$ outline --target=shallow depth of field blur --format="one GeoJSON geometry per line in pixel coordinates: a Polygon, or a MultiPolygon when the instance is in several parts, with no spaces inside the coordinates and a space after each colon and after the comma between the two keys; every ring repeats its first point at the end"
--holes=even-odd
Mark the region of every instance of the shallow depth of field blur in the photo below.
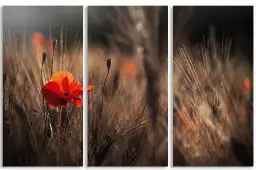
{"type": "Polygon", "coordinates": [[[4,92],[3,102],[3,166],[82,166],[83,158],[83,120],[82,116],[83,112],[83,107],[75,108],[70,105],[67,110],[70,115],[69,127],[64,111],[61,113],[55,109],[46,108],[46,101],[43,107],[43,97],[41,93],[42,86],[41,81],[42,57],[43,52],[47,52],[47,57],[44,64],[43,79],[46,84],[51,78],[51,70],[53,67],[53,72],[60,71],[67,71],[73,74],[76,81],[83,83],[83,60],[82,56],[83,52],[82,41],[82,17],[83,11],[82,7],[3,7],[3,46],[3,94],[4,92]],[[45,136],[44,109],[50,114],[52,129],[52,136],[45,136]],[[49,48],[49,40],[52,44],[53,40],[58,39],[55,48],[49,48]],[[52,57],[54,62],[52,63],[52,57]]]}
{"type": "Polygon", "coordinates": [[[146,87],[147,85],[143,67],[142,56],[131,52],[135,37],[133,30],[137,26],[130,23],[129,16],[125,13],[126,7],[88,7],[88,56],[87,60],[88,64],[88,84],[92,85],[93,89],[88,92],[88,166],[167,166],[168,162],[168,137],[167,133],[168,125],[168,91],[167,40],[168,36],[167,27],[168,20],[167,12],[167,8],[163,7],[166,13],[161,15],[160,20],[162,26],[158,28],[161,36],[161,43],[155,42],[155,46],[160,46],[162,58],[164,58],[163,66],[158,68],[160,76],[159,88],[155,89],[160,93],[159,102],[159,114],[156,127],[156,138],[152,139],[152,132],[150,128],[149,109],[146,98],[146,87]],[[108,74],[107,61],[110,58],[112,63],[108,74]],[[153,140],[156,144],[155,157],[153,157],[153,140]],[[111,44],[112,40],[119,43],[111,44]]]}
{"type": "Polygon", "coordinates": [[[173,109],[173,162],[174,166],[253,166],[253,63],[253,7],[174,7],[174,25],[173,71],[173,100],[174,104],[173,109]]]}

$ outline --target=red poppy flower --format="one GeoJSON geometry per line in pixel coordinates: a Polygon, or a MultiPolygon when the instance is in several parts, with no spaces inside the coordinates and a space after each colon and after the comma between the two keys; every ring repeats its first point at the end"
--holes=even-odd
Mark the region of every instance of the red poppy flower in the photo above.
{"type": "Polygon", "coordinates": [[[93,85],[92,84],[88,84],[88,92],[89,92],[93,89],[93,85]]]}
{"type": "Polygon", "coordinates": [[[248,79],[245,79],[243,83],[243,88],[242,86],[243,89],[244,94],[245,93],[249,93],[251,89],[250,88],[250,79],[246,78],[248,79]]]}
{"type": "Polygon", "coordinates": [[[47,83],[45,85],[42,89],[41,91],[44,97],[44,98],[48,103],[50,107],[55,108],[58,106],[61,106],[66,107],[69,102],[73,103],[75,106],[79,107],[81,106],[83,101],[81,97],[80,96],[82,95],[83,91],[83,85],[77,82],[75,82],[73,77],[71,73],[65,72],[55,72],[52,76],[51,80],[47,83]]]}

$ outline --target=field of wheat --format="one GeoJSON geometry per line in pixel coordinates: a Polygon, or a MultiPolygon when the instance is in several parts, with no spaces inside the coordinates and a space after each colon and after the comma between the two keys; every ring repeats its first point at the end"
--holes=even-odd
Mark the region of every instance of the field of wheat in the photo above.
{"type": "MultiPolygon", "coordinates": [[[[58,91],[61,86],[50,86],[54,78],[56,81],[64,79],[59,75],[68,72],[73,75],[74,82],[78,82],[83,83],[83,70],[82,57],[83,51],[81,39],[74,43],[69,49],[65,48],[65,42],[63,44],[56,40],[52,39],[48,41],[46,36],[39,32],[29,35],[24,34],[22,38],[18,37],[12,30],[8,29],[3,32],[4,38],[4,43],[3,90],[4,94],[3,101],[3,166],[59,166],[63,165],[70,166],[82,166],[83,158],[83,108],[71,103],[65,96],[58,91]],[[56,103],[56,108],[49,107],[50,102],[53,107],[56,103]],[[66,103],[68,107],[63,107],[66,103]]],[[[69,77],[68,81],[65,85],[69,86],[71,82],[69,77]]],[[[83,92],[80,89],[79,93],[83,92]]]]}
{"type": "Polygon", "coordinates": [[[230,49],[230,40],[226,43],[221,45],[215,44],[205,44],[194,47],[188,46],[181,46],[177,48],[174,58],[174,67],[173,72],[174,77],[173,84],[174,101],[173,120],[173,130],[174,166],[219,166],[253,166],[253,160],[253,74],[251,64],[237,52],[237,56],[231,56],[230,49]]]}
{"type": "Polygon", "coordinates": [[[129,59],[113,53],[106,52],[102,47],[89,47],[88,54],[88,83],[93,85],[93,89],[88,92],[88,164],[91,166],[155,166],[166,166],[168,162],[168,140],[167,136],[168,118],[168,82],[167,61],[166,59],[165,67],[161,68],[162,76],[161,76],[159,92],[161,93],[159,100],[160,106],[160,113],[157,121],[157,145],[154,157],[152,143],[150,127],[149,110],[145,97],[145,79],[141,65],[139,56],[129,59]],[[111,59],[111,66],[108,74],[107,59],[111,59]]]}
{"type": "Polygon", "coordinates": [[[168,11],[167,6],[113,6],[111,7],[90,7],[88,18],[90,18],[88,28],[88,36],[93,37],[88,46],[87,58],[88,68],[88,166],[168,166],[168,74],[167,25],[168,20],[167,13],[168,11]],[[96,17],[98,22],[93,22],[96,17]],[[104,15],[100,14],[104,9],[104,15]]]}

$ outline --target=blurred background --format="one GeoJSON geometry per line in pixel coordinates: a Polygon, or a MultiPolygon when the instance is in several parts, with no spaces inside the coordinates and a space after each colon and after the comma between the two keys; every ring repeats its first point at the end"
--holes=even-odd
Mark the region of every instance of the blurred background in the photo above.
{"type": "MultiPolygon", "coordinates": [[[[114,30],[119,27],[122,27],[119,22],[118,20],[120,16],[125,18],[124,19],[124,20],[129,18],[129,13],[128,15],[127,7],[123,6],[92,6],[88,7],[88,44],[91,45],[97,44],[98,45],[104,46],[106,48],[112,48],[113,45],[111,41],[114,37],[114,30]]],[[[161,10],[159,18],[160,21],[159,26],[159,46],[161,52],[162,50],[162,56],[163,54],[167,55],[168,48],[167,43],[168,45],[168,6],[161,6],[161,10]]],[[[130,49],[132,45],[128,45],[129,43],[131,44],[134,42],[129,42],[126,44],[120,40],[118,43],[120,49],[121,48],[122,48],[124,54],[125,53],[132,50],[130,49]]],[[[126,21],[122,21],[123,27],[126,27],[123,25],[128,23],[126,21]]],[[[129,41],[129,38],[122,37],[125,41],[129,41]]],[[[127,35],[129,34],[128,32],[127,35]]]]}
{"type": "Polygon", "coordinates": [[[60,35],[61,26],[63,26],[63,30],[67,40],[67,45],[71,44],[78,39],[82,40],[83,36],[83,6],[3,6],[3,27],[5,32],[9,29],[16,34],[17,37],[21,37],[26,33],[29,37],[33,32],[38,31],[42,33],[47,37],[50,36],[50,27],[52,36],[58,39],[60,35]]]}
{"type": "Polygon", "coordinates": [[[216,41],[223,44],[226,38],[231,38],[232,43],[231,50],[232,54],[239,52],[244,54],[253,64],[253,6],[181,6],[173,6],[173,27],[174,49],[179,45],[184,44],[202,44],[204,40],[207,41],[210,36],[210,29],[213,28],[214,29],[216,41]]]}

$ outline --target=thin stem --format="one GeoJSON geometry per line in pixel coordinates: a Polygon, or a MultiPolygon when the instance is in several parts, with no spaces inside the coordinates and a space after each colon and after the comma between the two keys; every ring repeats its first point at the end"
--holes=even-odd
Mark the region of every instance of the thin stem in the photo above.
{"type": "Polygon", "coordinates": [[[146,102],[143,108],[141,117],[138,128],[138,132],[139,132],[142,122],[144,115],[145,110],[147,105],[147,104],[146,102]]]}
{"type": "Polygon", "coordinates": [[[53,69],[54,59],[53,61],[55,51],[55,47],[53,47],[53,49],[52,62],[51,73],[51,77],[53,73],[53,69]]]}
{"type": "MultiPolygon", "coordinates": [[[[44,118],[45,126],[45,130],[47,126],[47,119],[46,114],[44,108],[44,97],[42,94],[42,99],[43,105],[42,106],[44,118]]],[[[42,88],[44,84],[43,75],[43,68],[44,64],[42,61],[41,75],[41,86],[42,88]]]]}
{"type": "Polygon", "coordinates": [[[102,93],[101,105],[100,110],[100,116],[102,114],[103,110],[103,102],[105,87],[106,81],[109,74],[109,68],[108,71],[104,81],[102,93]]]}
{"type": "MultiPolygon", "coordinates": [[[[96,148],[97,144],[96,146],[98,135],[98,126],[96,126],[95,131],[93,134],[92,140],[95,141],[91,143],[94,143],[93,149],[91,150],[93,150],[92,155],[94,154],[95,158],[96,156],[96,148]]],[[[108,71],[106,77],[104,81],[102,95],[101,103],[100,112],[99,116],[101,116],[103,111],[103,103],[104,91],[107,78],[109,74],[110,67],[109,66],[108,71]]],[[[99,119],[95,119],[98,121],[99,121],[99,119]]],[[[90,160],[93,161],[93,159],[90,160]]]]}
{"type": "Polygon", "coordinates": [[[60,122],[58,122],[59,124],[59,126],[61,126],[62,120],[62,106],[60,106],[59,112],[60,118],[60,122]]]}

